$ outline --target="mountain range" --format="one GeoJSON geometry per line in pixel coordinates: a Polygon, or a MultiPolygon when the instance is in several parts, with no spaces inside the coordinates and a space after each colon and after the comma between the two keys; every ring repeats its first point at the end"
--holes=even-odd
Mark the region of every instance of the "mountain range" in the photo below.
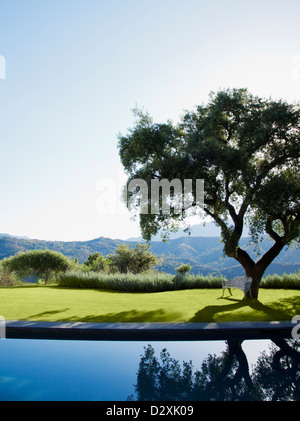
{"type": "MultiPolygon", "coordinates": [[[[223,255],[223,245],[220,240],[220,236],[195,236],[198,232],[198,228],[193,227],[191,235],[187,235],[183,232],[174,234],[166,242],[156,239],[150,242],[152,252],[158,256],[163,258],[161,262],[156,268],[160,271],[164,271],[170,273],[176,273],[175,268],[182,263],[189,263],[192,267],[192,273],[205,275],[222,275],[228,277],[243,275],[244,271],[240,264],[232,258],[223,255]]],[[[137,241],[141,242],[140,238],[124,240],[106,238],[102,237],[87,241],[74,241],[70,242],[58,241],[49,241],[32,239],[21,237],[15,237],[8,234],[0,234],[0,260],[7,257],[14,255],[19,252],[35,249],[47,249],[60,252],[72,259],[78,258],[80,263],[85,262],[90,254],[97,252],[105,256],[114,251],[118,244],[125,243],[130,243],[133,247],[137,241]]],[[[266,270],[265,275],[276,273],[280,275],[284,273],[293,273],[300,270],[300,249],[286,248],[280,254],[266,270]]],[[[254,260],[258,258],[253,249],[250,243],[250,237],[245,236],[240,239],[240,246],[246,249],[254,260]]],[[[263,240],[260,244],[260,250],[263,255],[271,246],[272,242],[268,236],[264,236],[263,240]]]]}

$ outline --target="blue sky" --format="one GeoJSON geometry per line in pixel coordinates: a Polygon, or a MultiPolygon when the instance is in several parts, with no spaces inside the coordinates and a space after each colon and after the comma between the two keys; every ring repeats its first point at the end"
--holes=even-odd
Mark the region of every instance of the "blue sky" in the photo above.
{"type": "Polygon", "coordinates": [[[0,201],[0,232],[49,240],[88,240],[101,236],[124,239],[139,235],[138,225],[131,221],[128,213],[119,200],[119,187],[126,179],[118,156],[117,133],[125,134],[134,121],[132,110],[136,105],[148,111],[156,121],[177,120],[185,109],[191,109],[207,100],[209,92],[228,87],[246,87],[254,94],[264,97],[282,98],[291,101],[299,101],[300,87],[300,0],[273,1],[194,0],[0,0],[0,66],[6,65],[5,79],[0,79],[0,201]]]}

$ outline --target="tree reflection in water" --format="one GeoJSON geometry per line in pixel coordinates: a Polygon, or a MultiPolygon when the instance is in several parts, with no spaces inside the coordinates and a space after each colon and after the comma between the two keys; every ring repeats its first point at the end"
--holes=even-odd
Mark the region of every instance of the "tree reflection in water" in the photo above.
{"type": "Polygon", "coordinates": [[[130,395],[127,400],[148,401],[273,401],[279,400],[284,401],[300,401],[300,340],[272,339],[272,344],[269,349],[269,353],[262,351],[250,374],[249,366],[246,355],[242,347],[243,340],[227,340],[226,345],[226,350],[219,356],[209,354],[202,362],[200,370],[194,371],[192,361],[180,363],[171,357],[166,348],[160,352],[160,361],[155,355],[154,347],[148,345],[140,361],[135,388],[135,395],[130,395]]]}

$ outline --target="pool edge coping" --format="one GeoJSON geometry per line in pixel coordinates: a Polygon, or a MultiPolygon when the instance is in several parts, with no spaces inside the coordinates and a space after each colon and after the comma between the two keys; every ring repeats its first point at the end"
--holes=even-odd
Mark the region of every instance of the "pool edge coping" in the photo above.
{"type": "Polygon", "coordinates": [[[30,339],[79,340],[136,341],[152,340],[155,341],[190,341],[213,340],[222,340],[239,338],[252,339],[292,338],[292,330],[295,324],[290,321],[246,322],[230,322],[178,323],[159,322],[139,323],[130,322],[116,323],[74,322],[24,321],[12,320],[5,320],[6,336],[7,339],[30,339]]]}

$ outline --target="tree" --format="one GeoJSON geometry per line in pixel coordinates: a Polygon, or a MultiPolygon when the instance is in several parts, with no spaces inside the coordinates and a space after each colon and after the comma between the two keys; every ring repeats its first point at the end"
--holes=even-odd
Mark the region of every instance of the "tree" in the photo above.
{"type": "Polygon", "coordinates": [[[136,243],[134,250],[131,245],[123,243],[125,244],[119,244],[116,249],[114,254],[110,255],[109,257],[112,264],[120,273],[125,273],[129,272],[134,273],[139,273],[147,271],[158,263],[157,257],[149,251],[150,246],[146,244],[136,243]]]}
{"type": "Polygon", "coordinates": [[[109,259],[104,257],[105,256],[100,255],[100,253],[96,252],[97,253],[93,253],[88,256],[88,260],[83,264],[88,267],[90,271],[101,272],[99,271],[107,272],[109,271],[109,267],[111,263],[109,259]]]}
{"type": "MultiPolygon", "coordinates": [[[[148,114],[135,109],[137,120],[126,136],[119,135],[119,153],[123,165],[128,174],[128,183],[136,179],[143,179],[149,187],[152,180],[180,180],[183,185],[184,179],[191,179],[193,183],[192,191],[193,201],[189,207],[182,206],[182,213],[173,206],[168,214],[163,212],[163,197],[161,191],[157,205],[159,212],[151,212],[151,195],[139,201],[136,207],[145,210],[139,214],[141,231],[144,239],[148,240],[160,230],[166,233],[166,238],[170,231],[177,229],[180,223],[188,223],[191,210],[201,218],[210,217],[221,229],[221,237],[226,255],[235,259],[243,266],[246,276],[252,278],[251,296],[257,299],[261,279],[266,269],[284,247],[300,241],[300,178],[299,174],[300,154],[300,106],[290,104],[281,100],[263,99],[253,96],[245,89],[233,89],[212,93],[207,105],[198,106],[195,111],[187,111],[177,125],[171,122],[156,124],[148,114]],[[239,244],[246,220],[249,224],[253,243],[257,248],[263,235],[268,234],[274,242],[271,248],[256,261],[239,244]],[[201,179],[205,184],[205,194],[203,206],[199,207],[196,198],[195,180],[201,179]]],[[[168,199],[182,203],[182,193],[170,188],[168,199]]],[[[138,189],[129,189],[126,199],[127,205],[138,189]]]]}
{"type": "Polygon", "coordinates": [[[300,401],[300,341],[296,339],[287,340],[280,338],[273,338],[269,350],[271,351],[269,356],[266,352],[261,354],[253,371],[253,381],[264,400],[275,401],[300,401]]]}
{"type": "Polygon", "coordinates": [[[203,360],[199,370],[194,370],[192,361],[180,363],[171,357],[167,349],[163,349],[160,354],[160,359],[156,358],[154,348],[150,345],[144,348],[144,354],[141,358],[137,375],[137,381],[135,387],[135,394],[129,395],[128,400],[147,401],[289,401],[300,401],[300,345],[298,339],[286,340],[282,338],[273,338],[269,347],[270,355],[265,350],[261,353],[251,372],[246,353],[243,349],[243,339],[229,339],[226,343],[226,349],[219,356],[210,354],[203,360]]]}
{"type": "Polygon", "coordinates": [[[174,269],[176,270],[178,274],[183,275],[187,274],[192,268],[189,264],[183,264],[178,267],[174,269]]]}
{"type": "Polygon", "coordinates": [[[139,273],[144,272],[155,266],[158,262],[158,258],[150,251],[150,246],[149,244],[141,243],[136,243],[135,248],[133,251],[133,262],[132,271],[136,273],[139,273]]]}
{"type": "Polygon", "coordinates": [[[251,401],[260,400],[259,391],[259,381],[255,386],[250,376],[247,358],[241,346],[241,340],[227,340],[227,349],[219,356],[209,354],[203,361],[200,370],[194,371],[192,361],[187,362],[183,361],[182,367],[178,360],[172,359],[167,349],[163,349],[160,354],[160,361],[155,355],[154,348],[150,345],[144,348],[144,356],[141,358],[137,375],[137,382],[135,386],[135,395],[130,395],[128,399],[142,401],[251,401]]]}
{"type": "Polygon", "coordinates": [[[43,278],[46,284],[52,275],[56,275],[61,272],[66,271],[72,267],[72,262],[67,257],[60,253],[48,250],[30,250],[32,251],[23,252],[9,258],[3,259],[2,265],[5,271],[10,272],[14,272],[22,278],[32,276],[37,279],[39,278],[43,278]]]}
{"type": "Polygon", "coordinates": [[[17,285],[19,280],[14,272],[9,272],[5,271],[0,261],[0,287],[6,287],[13,286],[17,285]]]}

